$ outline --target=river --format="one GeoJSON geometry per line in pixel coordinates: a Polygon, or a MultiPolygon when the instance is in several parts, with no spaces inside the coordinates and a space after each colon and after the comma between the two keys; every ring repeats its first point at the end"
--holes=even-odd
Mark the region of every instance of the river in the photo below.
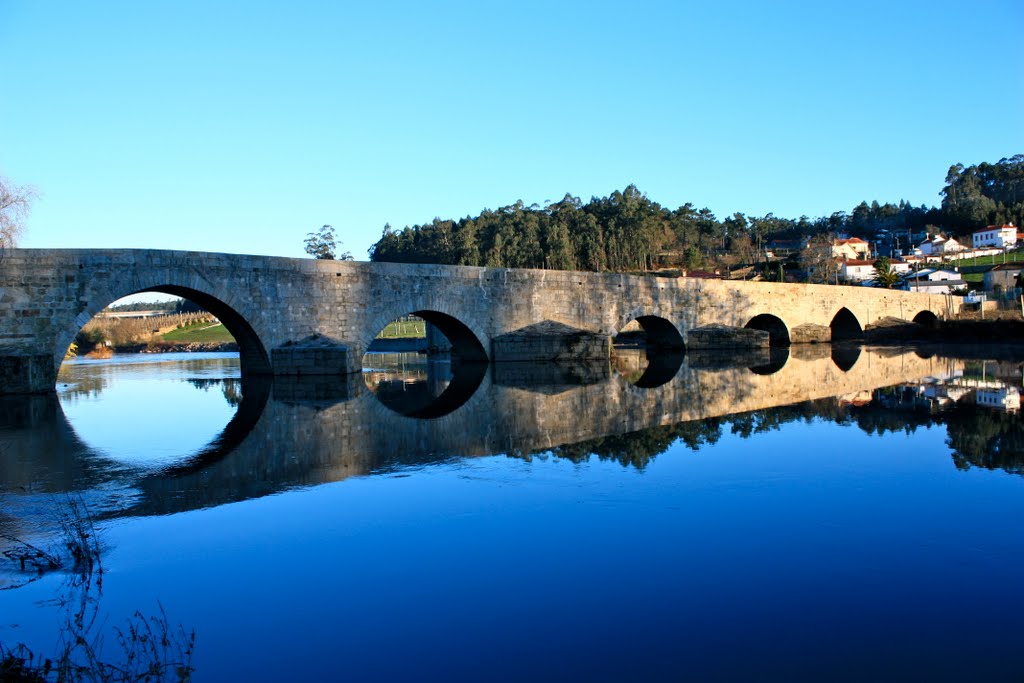
{"type": "Polygon", "coordinates": [[[60,553],[59,516],[80,505],[96,535],[103,581],[85,580],[67,567],[37,576],[0,556],[0,643],[53,657],[79,605],[87,604],[98,652],[115,661],[120,653],[114,631],[137,611],[195,635],[193,680],[511,681],[1018,680],[1024,674],[1021,569],[1024,565],[1024,429],[1018,412],[1023,365],[901,349],[822,347],[759,358],[688,356],[650,367],[642,351],[621,351],[611,365],[477,367],[409,354],[367,355],[364,379],[243,381],[234,354],[161,354],[65,362],[55,396],[0,398],[0,551],[25,542],[60,553]]]}

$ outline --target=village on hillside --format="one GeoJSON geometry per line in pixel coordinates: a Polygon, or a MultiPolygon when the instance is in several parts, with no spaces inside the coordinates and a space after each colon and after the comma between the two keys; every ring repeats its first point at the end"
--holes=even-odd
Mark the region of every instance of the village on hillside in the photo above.
{"type": "MultiPolygon", "coordinates": [[[[831,238],[817,260],[806,256],[814,248],[810,239],[768,241],[764,255],[767,263],[786,264],[786,280],[807,281],[817,272],[817,281],[840,285],[879,286],[931,294],[945,294],[967,296],[970,303],[998,299],[1016,299],[1020,298],[1024,260],[1024,233],[1012,223],[992,225],[959,238],[949,235],[924,233],[895,235],[882,231],[870,240],[840,233],[831,238]],[[797,261],[801,262],[802,271],[794,272],[790,267],[797,261]]],[[[740,269],[725,274],[720,271],[683,271],[687,277],[764,279],[760,272],[745,273],[740,269]]],[[[760,271],[771,273],[771,269],[762,266],[760,271]]]]}

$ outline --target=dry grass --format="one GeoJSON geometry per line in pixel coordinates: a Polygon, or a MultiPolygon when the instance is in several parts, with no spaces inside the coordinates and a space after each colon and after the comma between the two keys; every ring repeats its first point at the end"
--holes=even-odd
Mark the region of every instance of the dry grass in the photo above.
{"type": "Polygon", "coordinates": [[[61,609],[61,617],[58,651],[55,656],[49,657],[34,653],[24,642],[9,648],[0,642],[0,680],[30,683],[131,683],[172,681],[182,683],[190,680],[194,669],[191,662],[195,644],[195,632],[185,632],[183,626],[172,627],[162,606],[158,604],[158,614],[148,615],[136,611],[123,628],[113,628],[117,648],[105,648],[102,625],[98,619],[103,577],[99,536],[87,507],[81,500],[69,499],[59,516],[60,540],[56,548],[45,550],[15,538],[7,538],[16,545],[3,554],[17,564],[27,579],[7,589],[22,586],[48,573],[62,569],[67,571],[67,579],[53,604],[61,609]]]}
{"type": "Polygon", "coordinates": [[[206,312],[165,315],[146,318],[108,318],[99,316],[95,317],[84,326],[76,339],[78,345],[85,353],[91,353],[92,348],[108,346],[114,347],[145,344],[158,339],[164,334],[173,330],[201,324],[215,324],[219,321],[213,316],[206,312]]]}

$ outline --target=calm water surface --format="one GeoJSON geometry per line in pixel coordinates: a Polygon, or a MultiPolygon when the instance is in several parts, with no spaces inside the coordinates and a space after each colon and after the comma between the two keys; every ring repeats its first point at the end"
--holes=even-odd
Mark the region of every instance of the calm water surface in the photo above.
{"type": "MultiPolygon", "coordinates": [[[[1020,579],[1024,561],[1024,432],[1017,410],[1022,366],[868,348],[837,357],[827,349],[764,361],[689,357],[660,376],[648,371],[642,354],[621,354],[612,367],[499,366],[479,372],[406,355],[367,358],[366,380],[242,383],[236,356],[216,354],[144,356],[65,363],[56,397],[4,399],[0,408],[0,534],[44,542],[53,535],[54,509],[80,495],[98,520],[105,571],[99,603],[101,629],[119,625],[136,610],[153,613],[162,605],[171,621],[196,631],[195,680],[512,681],[526,680],[1021,680],[1024,676],[1024,591],[1020,579]]],[[[0,642],[53,652],[60,636],[58,596],[69,578],[59,572],[0,593],[0,642]]],[[[8,562],[0,579],[9,588],[25,578],[8,562]]]]}

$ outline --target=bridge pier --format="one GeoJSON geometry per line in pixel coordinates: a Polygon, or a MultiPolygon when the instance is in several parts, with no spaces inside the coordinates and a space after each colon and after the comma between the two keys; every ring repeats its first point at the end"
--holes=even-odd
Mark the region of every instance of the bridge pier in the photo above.
{"type": "Polygon", "coordinates": [[[609,359],[611,350],[611,338],[607,335],[598,334],[552,321],[546,320],[494,338],[492,342],[492,351],[491,360],[496,363],[507,362],[515,362],[588,361],[609,359]]]}
{"type": "Polygon", "coordinates": [[[33,394],[50,393],[55,390],[56,374],[51,354],[12,353],[0,356],[0,394],[33,394]]]}

